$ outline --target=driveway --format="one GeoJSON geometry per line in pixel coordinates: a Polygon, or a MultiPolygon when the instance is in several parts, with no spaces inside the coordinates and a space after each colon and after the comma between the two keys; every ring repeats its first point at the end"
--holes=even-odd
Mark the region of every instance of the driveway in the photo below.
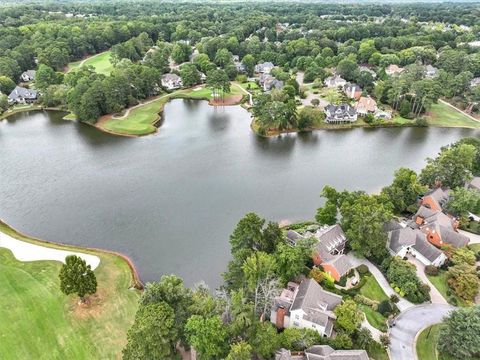
{"type": "Polygon", "coordinates": [[[396,320],[396,325],[390,331],[390,339],[391,343],[389,347],[391,360],[411,360],[416,359],[415,339],[419,331],[426,327],[442,322],[442,319],[451,311],[455,309],[453,306],[440,304],[427,304],[413,307],[400,314],[396,320]]]}
{"type": "Polygon", "coordinates": [[[469,232],[462,230],[458,230],[458,232],[470,238],[470,240],[469,244],[475,244],[480,243],[480,235],[469,232]]]}
{"type": "Polygon", "coordinates": [[[448,303],[442,295],[436,288],[429,280],[424,271],[426,266],[414,257],[408,254],[408,261],[414,265],[415,265],[417,275],[423,283],[427,284],[430,288],[430,292],[431,302],[435,304],[441,304],[448,305],[448,303]]]}
{"type": "MultiPolygon", "coordinates": [[[[398,296],[398,294],[391,288],[386,279],[379,269],[372,263],[368,260],[359,258],[355,256],[351,253],[347,255],[353,267],[357,267],[362,264],[366,265],[381,287],[385,293],[389,297],[394,294],[398,296]]],[[[396,304],[400,311],[404,311],[415,306],[415,305],[399,296],[400,299],[398,303],[396,304]]]]}

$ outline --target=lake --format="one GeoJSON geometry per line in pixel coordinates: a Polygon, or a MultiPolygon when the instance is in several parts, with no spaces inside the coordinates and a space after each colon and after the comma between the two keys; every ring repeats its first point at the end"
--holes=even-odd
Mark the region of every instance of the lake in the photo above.
{"type": "Polygon", "coordinates": [[[464,129],[416,128],[354,129],[285,135],[269,139],[257,137],[250,129],[250,114],[241,107],[212,107],[203,101],[174,100],[166,105],[164,123],[156,135],[138,138],[118,137],[103,133],[90,126],[62,120],[59,113],[35,112],[18,114],[0,123],[0,218],[24,233],[50,241],[115,250],[126,254],[135,262],[143,281],[157,280],[163,274],[175,273],[183,277],[189,285],[203,279],[212,287],[218,286],[230,256],[228,238],[236,223],[245,213],[253,211],[269,220],[285,220],[294,221],[311,219],[322,202],[319,195],[324,185],[332,185],[340,189],[364,189],[373,193],[392,181],[394,170],[402,166],[420,170],[427,156],[434,156],[441,147],[466,136],[479,135],[479,131],[464,129]]]}

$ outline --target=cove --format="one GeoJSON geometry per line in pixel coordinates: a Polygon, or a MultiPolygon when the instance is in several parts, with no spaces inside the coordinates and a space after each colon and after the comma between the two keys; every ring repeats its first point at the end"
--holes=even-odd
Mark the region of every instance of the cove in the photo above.
{"type": "Polygon", "coordinates": [[[156,135],[137,138],[124,138],[103,133],[90,126],[61,120],[61,113],[34,112],[17,114],[0,123],[0,218],[26,234],[51,241],[114,250],[128,255],[135,264],[143,281],[157,280],[163,274],[175,273],[184,278],[189,285],[204,279],[212,288],[221,284],[221,274],[230,258],[228,238],[238,220],[247,212],[254,211],[269,220],[303,220],[313,218],[316,208],[322,204],[319,194],[324,185],[331,185],[341,189],[377,191],[392,180],[394,170],[403,166],[420,170],[426,157],[435,155],[441,147],[466,136],[480,136],[479,130],[435,128],[396,128],[319,131],[303,134],[290,134],[272,138],[259,138],[250,129],[251,115],[241,107],[211,107],[205,101],[173,100],[165,106],[163,124],[156,135]]]}

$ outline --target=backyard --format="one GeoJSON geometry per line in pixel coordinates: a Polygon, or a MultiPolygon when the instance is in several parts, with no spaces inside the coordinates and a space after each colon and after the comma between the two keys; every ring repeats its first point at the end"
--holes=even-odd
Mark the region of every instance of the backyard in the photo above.
{"type": "Polygon", "coordinates": [[[480,121],[474,121],[464,114],[443,103],[439,101],[437,104],[433,104],[428,113],[427,120],[428,124],[433,126],[456,127],[461,127],[480,128],[480,121]]]}
{"type": "MultiPolygon", "coordinates": [[[[120,358],[122,349],[126,341],[126,332],[133,321],[139,295],[138,291],[128,289],[133,285],[131,271],[126,262],[116,255],[95,252],[101,259],[100,265],[95,271],[98,283],[97,293],[90,298],[90,304],[82,306],[78,305],[78,298],[60,293],[58,275],[61,264],[55,261],[43,261],[23,262],[17,261],[9,250],[0,247],[0,320],[0,330],[1,338],[0,359],[92,359],[96,358],[107,359],[120,358]]],[[[19,234],[4,224],[0,222],[0,231],[21,240],[36,242],[19,234]]]]}
{"type": "MultiPolygon", "coordinates": [[[[372,300],[379,302],[389,299],[383,291],[373,275],[366,275],[367,280],[364,285],[360,288],[359,293],[364,296],[372,300]]],[[[364,312],[368,322],[374,327],[381,331],[387,331],[386,319],[383,315],[369,306],[361,304],[360,309],[364,312]]]]}

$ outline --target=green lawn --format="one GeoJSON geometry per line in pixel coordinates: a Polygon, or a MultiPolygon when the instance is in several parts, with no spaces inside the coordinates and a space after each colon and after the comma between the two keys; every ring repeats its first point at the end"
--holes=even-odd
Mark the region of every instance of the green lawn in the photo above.
{"type": "Polygon", "coordinates": [[[444,104],[439,102],[438,104],[433,104],[429,111],[429,115],[427,119],[429,125],[436,126],[449,126],[456,127],[454,126],[462,127],[480,128],[480,122],[477,122],[469,118],[462,113],[444,104]]]}
{"type": "Polygon", "coordinates": [[[164,96],[148,104],[139,107],[130,111],[129,115],[123,119],[110,118],[100,126],[107,130],[115,133],[131,135],[144,135],[153,133],[157,130],[154,125],[158,120],[164,105],[169,100],[169,96],[164,96]]]}
{"type": "MultiPolygon", "coordinates": [[[[205,87],[200,88],[196,88],[183,91],[180,92],[180,97],[195,99],[201,99],[212,100],[213,96],[212,93],[212,89],[205,87]]],[[[218,93],[220,97],[222,94],[226,97],[232,95],[246,95],[236,84],[231,84],[230,89],[230,93],[224,93],[220,90],[218,93]]],[[[179,93],[177,92],[172,97],[179,93]]]]}
{"type": "Polygon", "coordinates": [[[436,324],[423,330],[418,337],[416,347],[417,355],[419,360],[449,360],[453,359],[449,356],[444,354],[438,354],[436,348],[437,346],[440,327],[440,324],[436,324]]]}
{"type": "MultiPolygon", "coordinates": [[[[105,75],[109,75],[113,69],[113,65],[110,61],[111,52],[107,51],[90,57],[82,65],[90,65],[94,67],[97,73],[103,74],[105,75]]],[[[73,62],[68,64],[68,71],[72,71],[79,67],[83,60],[81,61],[73,62]]]]}
{"type": "Polygon", "coordinates": [[[385,348],[380,344],[376,342],[373,342],[373,344],[367,348],[368,355],[371,360],[389,360],[389,357],[387,352],[385,348]]]}
{"type": "Polygon", "coordinates": [[[479,252],[480,250],[480,244],[476,243],[478,244],[472,244],[468,245],[468,248],[473,251],[475,252],[479,252]]]}
{"type": "MultiPolygon", "coordinates": [[[[98,288],[97,294],[91,297],[91,304],[86,307],[78,306],[75,296],[66,296],[60,293],[58,275],[61,264],[55,261],[45,261],[23,262],[17,261],[9,250],[0,247],[0,336],[1,340],[0,359],[113,359],[121,357],[121,351],[126,341],[126,332],[133,321],[138,302],[139,292],[135,290],[129,290],[133,283],[130,270],[126,262],[118,256],[104,253],[94,253],[102,259],[99,266],[95,271],[97,276],[98,288]]],[[[0,222],[0,231],[24,240],[33,241],[15,232],[4,224],[0,222]]]]}
{"type": "Polygon", "coordinates": [[[380,302],[384,300],[388,300],[389,298],[384,292],[376,280],[374,276],[368,275],[367,276],[367,280],[365,284],[360,288],[360,294],[373,300],[380,302]]]}
{"type": "MultiPolygon", "coordinates": [[[[437,276],[433,276],[427,275],[427,276],[429,280],[442,295],[447,301],[449,301],[449,297],[447,295],[447,291],[449,288],[447,282],[447,272],[444,270],[440,270],[439,274],[437,276]]],[[[466,306],[465,302],[460,298],[453,293],[453,290],[450,297],[453,297],[457,299],[457,304],[452,304],[455,305],[462,306],[466,306]]]]}
{"type": "Polygon", "coordinates": [[[361,304],[359,304],[359,308],[364,312],[368,322],[374,327],[379,330],[386,333],[387,329],[386,318],[381,314],[377,311],[373,310],[371,307],[361,304]]]}

